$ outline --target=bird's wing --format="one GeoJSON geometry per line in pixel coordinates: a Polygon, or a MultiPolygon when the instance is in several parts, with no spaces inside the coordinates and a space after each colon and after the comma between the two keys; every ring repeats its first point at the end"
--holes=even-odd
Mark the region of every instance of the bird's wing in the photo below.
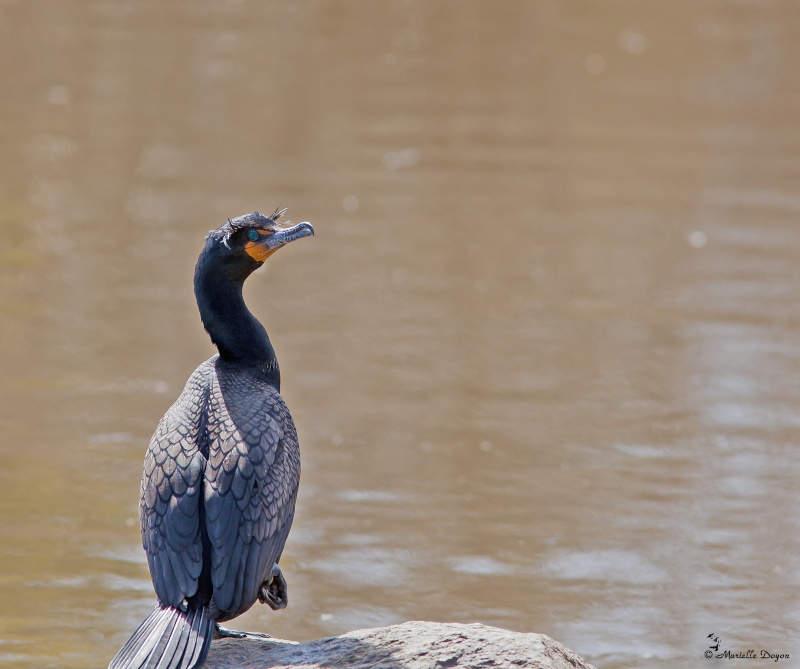
{"type": "Polygon", "coordinates": [[[209,455],[205,487],[206,526],[211,544],[211,575],[216,605],[227,619],[248,609],[256,599],[260,586],[269,576],[273,564],[279,559],[291,525],[299,480],[299,453],[294,425],[287,408],[279,394],[272,389],[240,378],[228,382],[222,377],[218,394],[212,389],[209,408],[210,419],[220,421],[213,427],[209,424],[209,455]]]}
{"type": "Polygon", "coordinates": [[[152,438],[146,455],[141,487],[140,514],[143,544],[148,560],[151,576],[157,596],[162,603],[176,606],[196,593],[202,566],[202,543],[200,535],[200,503],[205,459],[199,446],[203,431],[202,419],[205,409],[205,388],[207,384],[207,373],[202,373],[202,366],[190,378],[182,395],[162,418],[152,438]]]}

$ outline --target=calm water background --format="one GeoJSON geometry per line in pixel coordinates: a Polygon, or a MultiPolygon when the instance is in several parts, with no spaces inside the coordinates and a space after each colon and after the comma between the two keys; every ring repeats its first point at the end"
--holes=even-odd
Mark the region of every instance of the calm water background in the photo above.
{"type": "Polygon", "coordinates": [[[276,615],[259,605],[235,625],[300,640],[415,619],[473,622],[550,634],[603,668],[702,666],[711,631],[731,650],[763,649],[800,656],[800,493],[800,78],[800,6],[768,0],[410,2],[94,1],[0,1],[0,666],[103,667],[154,603],[136,521],[140,466],[152,429],[196,365],[213,353],[192,301],[191,273],[205,233],[231,216],[288,204],[291,221],[312,220],[318,235],[281,252],[247,284],[246,299],[270,331],[282,365],[285,395],[298,424],[304,460],[299,509],[283,560],[291,595],[290,608],[276,615]]]}

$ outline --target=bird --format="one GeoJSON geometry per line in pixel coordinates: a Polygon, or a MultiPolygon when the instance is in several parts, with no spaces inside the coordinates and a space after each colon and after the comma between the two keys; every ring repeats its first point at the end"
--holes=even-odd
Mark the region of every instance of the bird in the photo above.
{"type": "Polygon", "coordinates": [[[256,212],[235,218],[209,232],[195,268],[194,291],[203,326],[219,352],[198,366],[188,380],[182,393],[158,423],[146,453],[140,491],[140,516],[142,540],[158,604],[109,663],[109,669],[190,669],[203,664],[215,636],[244,636],[218,625],[242,614],[259,601],[277,611],[288,604],[287,584],[278,564],[293,521],[300,476],[300,458],[296,427],[280,392],[280,368],[266,328],[249,312],[242,295],[244,281],[280,248],[293,241],[315,235],[312,225],[306,221],[290,227],[277,223],[287,210],[279,207],[268,217],[256,212]]]}

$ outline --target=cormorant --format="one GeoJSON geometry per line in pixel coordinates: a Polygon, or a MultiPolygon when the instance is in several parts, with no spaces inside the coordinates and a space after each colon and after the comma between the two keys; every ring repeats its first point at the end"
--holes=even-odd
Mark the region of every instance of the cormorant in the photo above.
{"type": "Polygon", "coordinates": [[[143,543],[159,604],[112,660],[108,669],[190,669],[204,662],[214,633],[225,634],[217,622],[229,620],[247,611],[257,600],[279,610],[287,605],[286,583],[278,564],[293,518],[300,471],[298,440],[291,415],[280,394],[280,374],[276,356],[264,326],[248,311],[242,296],[243,282],[277,249],[294,240],[315,234],[307,221],[287,228],[276,223],[285,210],[278,209],[269,218],[256,212],[229,221],[209,233],[195,269],[194,288],[202,322],[219,353],[196,368],[178,399],[162,418],[150,442],[145,461],[140,493],[140,518],[143,543]]]}

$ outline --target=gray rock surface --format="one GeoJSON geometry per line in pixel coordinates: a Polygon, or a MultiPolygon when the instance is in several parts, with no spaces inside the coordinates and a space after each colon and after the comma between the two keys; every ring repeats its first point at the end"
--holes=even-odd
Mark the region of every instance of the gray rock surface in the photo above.
{"type": "Polygon", "coordinates": [[[249,637],[242,639],[223,639],[214,641],[204,669],[336,669],[345,667],[355,669],[442,669],[450,667],[473,668],[507,667],[511,669],[595,669],[580,657],[549,637],[541,634],[515,632],[479,624],[465,624],[422,622],[409,622],[388,627],[354,631],[340,636],[299,643],[287,641],[249,637]]]}

